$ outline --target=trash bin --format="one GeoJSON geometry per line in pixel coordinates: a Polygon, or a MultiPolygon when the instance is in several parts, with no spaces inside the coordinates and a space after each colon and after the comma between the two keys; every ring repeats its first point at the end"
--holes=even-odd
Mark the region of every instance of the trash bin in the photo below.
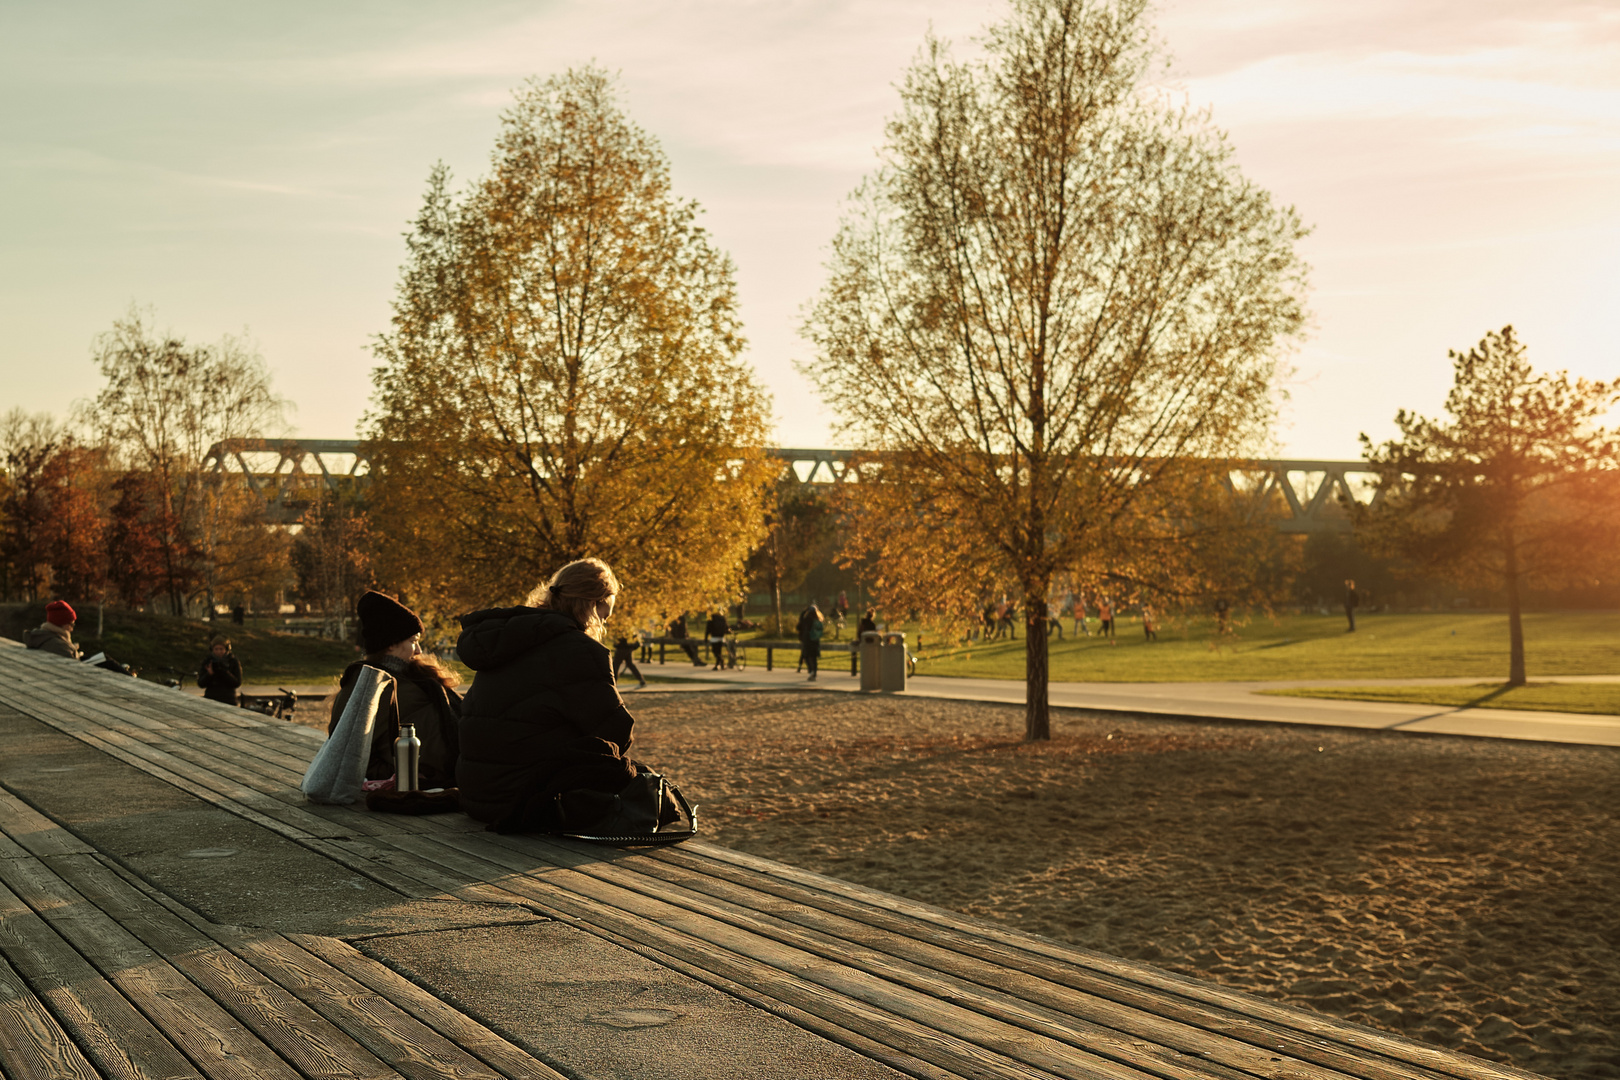
{"type": "Polygon", "coordinates": [[[880,669],[881,665],[882,636],[878,632],[869,631],[862,633],[859,648],[860,691],[876,691],[880,689],[881,681],[880,669]]]}
{"type": "Polygon", "coordinates": [[[906,657],[905,634],[898,632],[890,632],[884,636],[882,646],[880,690],[884,692],[898,692],[906,690],[906,657]]]}

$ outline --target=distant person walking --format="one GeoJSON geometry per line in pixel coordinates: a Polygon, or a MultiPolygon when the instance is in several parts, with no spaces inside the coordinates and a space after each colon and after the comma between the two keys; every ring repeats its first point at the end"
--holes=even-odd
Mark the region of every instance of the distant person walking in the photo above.
{"type": "Polygon", "coordinates": [[[1158,626],[1156,617],[1151,606],[1143,603],[1141,613],[1145,641],[1158,642],[1157,632],[1158,626]]]}
{"type": "Polygon", "coordinates": [[[1085,595],[1081,594],[1075,598],[1073,606],[1073,613],[1075,625],[1075,633],[1091,637],[1091,632],[1088,625],[1085,595]]]}
{"type": "Polygon", "coordinates": [[[824,631],[825,621],[818,607],[813,603],[801,614],[798,624],[798,634],[801,647],[800,654],[801,660],[808,670],[808,681],[815,681],[817,677],[821,644],[824,631]]]}
{"type": "Polygon", "coordinates": [[[1348,623],[1347,633],[1356,631],[1355,613],[1361,602],[1361,597],[1356,588],[1354,580],[1346,579],[1345,584],[1346,591],[1344,601],[1344,608],[1348,623]]]}
{"type": "Polygon", "coordinates": [[[80,649],[72,640],[71,634],[76,622],[76,612],[66,601],[57,600],[47,604],[45,611],[45,621],[38,627],[28,631],[22,638],[26,647],[75,660],[81,659],[80,649]]]}
{"type": "Polygon", "coordinates": [[[239,659],[233,655],[231,639],[217,634],[211,639],[209,653],[203,660],[197,675],[197,685],[203,689],[205,698],[232,706],[238,705],[238,691],[242,683],[242,669],[239,659]]]}
{"type": "Polygon", "coordinates": [[[622,635],[615,640],[613,648],[614,678],[616,685],[622,672],[626,669],[637,678],[640,687],[644,687],[648,684],[635,662],[635,654],[640,646],[639,635],[634,641],[627,635],[622,635]]]}
{"type": "Polygon", "coordinates": [[[714,663],[712,670],[721,670],[725,665],[724,649],[726,636],[730,630],[725,614],[716,609],[710,616],[706,625],[705,635],[710,647],[714,663]]]}
{"type": "Polygon", "coordinates": [[[1114,636],[1114,615],[1111,601],[1106,597],[1100,597],[1098,601],[1099,619],[1099,636],[1112,640],[1114,636]]]}

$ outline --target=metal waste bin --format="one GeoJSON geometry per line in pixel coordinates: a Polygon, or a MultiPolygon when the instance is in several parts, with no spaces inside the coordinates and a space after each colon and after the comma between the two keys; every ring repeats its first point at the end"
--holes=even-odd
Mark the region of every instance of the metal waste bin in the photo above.
{"type": "Polygon", "coordinates": [[[898,692],[906,690],[906,657],[905,634],[898,632],[890,632],[884,636],[882,646],[880,690],[884,692],[898,692]]]}
{"type": "Polygon", "coordinates": [[[880,669],[881,665],[882,635],[872,631],[862,632],[859,648],[860,691],[876,691],[880,689],[881,683],[880,669]]]}

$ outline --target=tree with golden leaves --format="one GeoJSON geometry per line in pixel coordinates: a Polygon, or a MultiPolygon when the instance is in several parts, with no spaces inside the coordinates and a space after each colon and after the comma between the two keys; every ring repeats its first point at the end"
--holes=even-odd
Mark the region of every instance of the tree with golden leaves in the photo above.
{"type": "Polygon", "coordinates": [[[607,74],[587,68],[524,86],[503,118],[489,174],[454,195],[446,169],[436,168],[412,234],[389,332],[378,339],[374,403],[366,425],[376,477],[369,496],[378,580],[438,613],[519,598],[561,564],[586,555],[604,558],[623,580],[625,620],[729,599],[740,585],[744,560],[762,533],[762,503],[775,471],[764,458],[768,412],[765,396],[743,361],[732,264],[697,224],[698,207],[672,194],[667,161],[656,143],[623,114],[607,74]]]}
{"type": "Polygon", "coordinates": [[[1503,589],[1509,609],[1509,686],[1527,682],[1521,594],[1528,585],[1564,586],[1594,584],[1620,571],[1614,540],[1620,529],[1620,434],[1600,422],[1620,400],[1620,381],[1571,380],[1566,372],[1537,374],[1510,325],[1487,335],[1466,354],[1453,351],[1454,383],[1446,401],[1447,419],[1433,420],[1400,409],[1394,421],[1402,435],[1379,446],[1362,434],[1365,456],[1378,472],[1384,499],[1355,509],[1357,533],[1371,551],[1403,559],[1416,570],[1440,574],[1465,584],[1487,584],[1503,589]]]}
{"type": "Polygon", "coordinates": [[[1268,431],[1278,346],[1302,327],[1305,271],[1293,248],[1304,232],[1297,217],[1240,174],[1220,133],[1146,83],[1155,54],[1142,0],[1013,0],[1007,18],[987,31],[980,58],[958,62],[932,38],[903,80],[900,112],[888,125],[883,167],[858,189],[833,244],[828,279],[806,323],[819,360],[806,369],[859,444],[895,454],[878,475],[909,506],[901,517],[872,525],[888,535],[872,550],[891,591],[971,593],[975,581],[1015,581],[1026,622],[1027,738],[1049,738],[1045,609],[1055,575],[1096,574],[1140,522],[1174,523],[1174,507],[1143,511],[1160,493],[1186,487],[1190,456],[1247,456],[1268,431]]]}

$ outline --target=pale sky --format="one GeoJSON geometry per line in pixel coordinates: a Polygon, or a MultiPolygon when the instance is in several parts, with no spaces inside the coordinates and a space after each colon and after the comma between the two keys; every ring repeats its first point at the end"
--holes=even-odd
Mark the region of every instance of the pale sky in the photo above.
{"type": "MultiPolygon", "coordinates": [[[[300,436],[351,438],[370,394],[368,339],[386,327],[406,230],[436,159],[464,180],[484,173],[501,111],[522,79],[593,62],[621,74],[622,103],[669,155],[676,192],[703,205],[706,225],[736,262],[750,358],[775,399],[779,446],[831,446],[826,414],[791,363],[811,356],[797,334],[800,309],[816,292],[843,198],[873,166],[898,79],[929,28],[964,43],[1003,10],[987,0],[455,2],[411,0],[233,5],[182,0],[11,0],[0,12],[0,407],[63,413],[97,389],[90,341],[133,303],[154,307],[159,325],[197,342],[247,330],[268,360],[300,436]]],[[[1171,80],[1230,134],[1240,166],[1315,227],[1302,252],[1313,267],[1312,334],[1297,351],[1276,449],[1290,457],[1356,458],[1358,431],[1387,438],[1398,407],[1438,413],[1451,377],[1447,348],[1466,349],[1487,331],[1512,322],[1537,366],[1612,379],[1620,364],[1620,3],[1527,0],[1169,0],[1159,8],[1158,28],[1175,60],[1171,80]]]]}

